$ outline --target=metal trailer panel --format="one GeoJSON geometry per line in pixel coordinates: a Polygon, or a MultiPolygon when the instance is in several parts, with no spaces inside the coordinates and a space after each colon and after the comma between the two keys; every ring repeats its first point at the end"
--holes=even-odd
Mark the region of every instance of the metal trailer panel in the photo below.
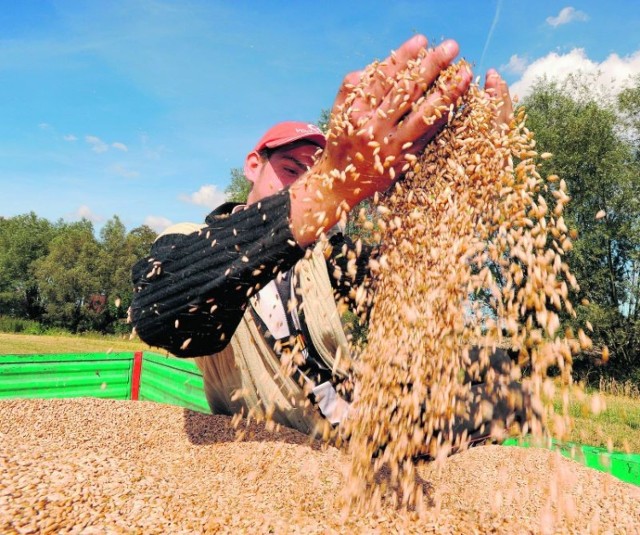
{"type": "Polygon", "coordinates": [[[68,353],[70,354],[40,355],[0,355],[0,399],[13,398],[48,398],[93,397],[119,399],[129,399],[131,367],[131,353],[94,353],[88,354],[68,353]]]}
{"type": "Polygon", "coordinates": [[[168,355],[164,355],[152,352],[144,351],[144,360],[162,364],[168,367],[201,375],[200,371],[196,364],[194,359],[190,358],[180,358],[168,355]]]}
{"type": "Polygon", "coordinates": [[[140,386],[139,399],[181,406],[198,412],[211,413],[205,396],[202,376],[194,361],[190,359],[179,359],[145,352],[143,360],[140,386]]]}
{"type": "MultiPolygon", "coordinates": [[[[95,397],[127,400],[132,398],[132,374],[134,370],[134,352],[122,352],[118,353],[86,353],[19,355],[0,355],[0,398],[40,398],[95,397]]],[[[137,398],[181,406],[206,413],[210,412],[204,392],[202,376],[193,360],[165,356],[145,351],[142,356],[142,371],[137,398]]]]}
{"type": "Polygon", "coordinates": [[[21,364],[33,363],[68,362],[102,361],[106,360],[110,361],[121,360],[128,361],[132,359],[132,352],[102,352],[98,353],[71,353],[49,354],[8,354],[0,355],[0,361],[1,365],[18,363],[21,364]]]}

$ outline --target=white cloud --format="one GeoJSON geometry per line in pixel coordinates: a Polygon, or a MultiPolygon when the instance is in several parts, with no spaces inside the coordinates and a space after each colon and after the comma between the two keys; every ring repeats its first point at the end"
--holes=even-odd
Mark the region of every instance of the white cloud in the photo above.
{"type": "Polygon", "coordinates": [[[510,87],[511,95],[522,98],[528,95],[537,79],[545,77],[549,80],[562,82],[571,74],[582,73],[594,78],[597,85],[605,89],[605,94],[615,95],[631,84],[630,78],[640,74],[640,49],[628,56],[621,57],[614,53],[599,63],[589,59],[583,49],[573,49],[569,53],[561,55],[554,52],[536,60],[528,65],[521,78],[510,87]]]}
{"type": "Polygon", "coordinates": [[[43,130],[47,130],[51,129],[51,125],[47,123],[43,122],[44,123],[39,123],[38,127],[43,130]]]}
{"type": "Polygon", "coordinates": [[[77,140],[77,138],[76,136],[72,134],[67,134],[69,135],[64,135],[63,138],[64,140],[69,142],[73,142],[77,140]]]}
{"type": "Polygon", "coordinates": [[[509,62],[500,66],[500,71],[502,71],[514,74],[522,74],[526,69],[528,63],[526,59],[515,54],[510,57],[509,62]]]}
{"type": "Polygon", "coordinates": [[[113,142],[111,146],[116,149],[126,152],[128,151],[128,147],[124,144],[120,142],[113,142]]]}
{"type": "Polygon", "coordinates": [[[224,191],[219,191],[215,185],[203,185],[198,191],[188,195],[184,194],[180,195],[179,199],[188,203],[206,207],[206,208],[213,209],[225,202],[226,198],[224,191]]]}
{"type": "Polygon", "coordinates": [[[108,151],[108,145],[98,137],[90,135],[86,135],[85,138],[86,142],[91,145],[91,149],[97,153],[102,153],[108,151]]]}
{"type": "Polygon", "coordinates": [[[143,223],[151,228],[157,232],[160,233],[173,224],[171,220],[161,216],[155,216],[151,215],[146,217],[143,223]]]}
{"type": "Polygon", "coordinates": [[[119,164],[116,164],[111,167],[112,172],[116,174],[125,178],[136,178],[140,176],[139,172],[128,169],[123,165],[119,164]]]}
{"type": "Polygon", "coordinates": [[[95,223],[102,221],[104,219],[98,215],[93,213],[91,209],[86,205],[81,205],[76,211],[73,215],[73,218],[77,219],[81,219],[83,218],[95,223]]]}
{"type": "Polygon", "coordinates": [[[589,18],[587,14],[574,8],[569,6],[562,9],[556,17],[551,16],[546,19],[546,22],[553,27],[557,27],[561,25],[569,23],[573,21],[585,21],[589,18]]]}

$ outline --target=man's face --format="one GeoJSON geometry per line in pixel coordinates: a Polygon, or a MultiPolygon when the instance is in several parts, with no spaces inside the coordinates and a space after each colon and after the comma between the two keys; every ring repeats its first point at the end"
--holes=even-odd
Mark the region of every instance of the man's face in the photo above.
{"type": "Polygon", "coordinates": [[[256,153],[251,153],[247,158],[245,169],[245,174],[249,180],[254,183],[248,198],[249,205],[271,195],[272,195],[290,185],[303,175],[314,163],[314,157],[318,150],[318,145],[303,140],[276,149],[271,153],[268,159],[263,159],[256,153]]]}

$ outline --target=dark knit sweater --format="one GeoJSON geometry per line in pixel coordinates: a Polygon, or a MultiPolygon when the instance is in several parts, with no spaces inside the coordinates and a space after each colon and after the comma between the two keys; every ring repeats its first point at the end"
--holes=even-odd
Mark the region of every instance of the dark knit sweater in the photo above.
{"type": "MultiPolygon", "coordinates": [[[[289,271],[306,253],[294,240],[289,224],[290,203],[289,190],[285,190],[231,214],[235,204],[225,203],[207,216],[203,230],[188,235],[178,234],[163,235],[153,245],[149,256],[137,262],[132,269],[134,296],[131,308],[131,319],[139,337],[150,345],[164,348],[177,356],[192,357],[217,353],[228,344],[246,309],[249,297],[261,289],[280,272],[289,271]]],[[[338,274],[347,272],[347,249],[353,249],[352,242],[341,233],[330,238],[332,248],[328,268],[334,288],[340,296],[348,297],[353,287],[365,279],[370,251],[366,249],[356,258],[357,272],[355,280],[338,274]]]]}

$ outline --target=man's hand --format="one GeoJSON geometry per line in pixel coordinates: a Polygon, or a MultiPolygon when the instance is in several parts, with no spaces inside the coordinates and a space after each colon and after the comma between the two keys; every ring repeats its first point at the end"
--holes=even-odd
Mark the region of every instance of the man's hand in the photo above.
{"type": "Polygon", "coordinates": [[[408,168],[407,164],[426,147],[447,120],[450,108],[468,88],[472,77],[471,70],[464,66],[448,79],[435,83],[442,72],[450,66],[459,49],[456,41],[448,40],[432,50],[426,50],[427,40],[423,35],[417,35],[405,43],[385,61],[368,66],[365,70],[351,73],[345,77],[334,104],[327,145],[320,159],[310,172],[291,186],[291,222],[294,235],[299,245],[306,246],[316,240],[320,232],[331,227],[339,220],[341,210],[348,210],[361,201],[387,189],[408,168]]]}
{"type": "Polygon", "coordinates": [[[495,122],[496,127],[508,126],[513,118],[513,106],[507,83],[501,77],[497,71],[493,69],[489,69],[486,74],[485,87],[485,91],[494,99],[497,111],[495,122]]]}

